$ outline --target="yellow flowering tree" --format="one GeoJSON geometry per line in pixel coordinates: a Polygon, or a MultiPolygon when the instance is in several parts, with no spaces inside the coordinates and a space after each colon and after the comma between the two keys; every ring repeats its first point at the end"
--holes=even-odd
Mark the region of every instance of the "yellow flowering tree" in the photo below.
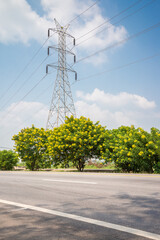
{"type": "Polygon", "coordinates": [[[25,128],[21,130],[18,134],[13,136],[13,140],[15,141],[15,149],[22,161],[26,163],[26,167],[31,170],[37,170],[40,168],[50,167],[51,165],[51,160],[47,155],[47,150],[48,136],[50,131],[46,131],[42,128],[36,128],[33,124],[31,128],[25,128]]]}
{"type": "Polygon", "coordinates": [[[76,118],[72,116],[70,118],[66,118],[65,123],[58,128],[54,128],[49,137],[48,140],[49,141],[48,148],[49,155],[53,157],[55,165],[62,164],[64,165],[69,163],[71,161],[76,168],[80,171],[84,171],[83,170],[85,166],[85,162],[90,158],[95,157],[100,157],[103,147],[105,128],[101,126],[98,122],[94,124],[91,120],[84,117],[76,118]]]}
{"type": "Polygon", "coordinates": [[[122,126],[117,129],[110,130],[110,134],[107,133],[106,138],[105,145],[105,149],[106,149],[103,155],[103,156],[106,160],[107,161],[114,161],[117,168],[123,171],[131,172],[150,172],[150,173],[154,171],[155,158],[156,154],[155,149],[156,151],[156,146],[154,142],[152,140],[151,134],[145,131],[141,128],[137,128],[137,129],[133,126],[130,127],[122,126]]]}

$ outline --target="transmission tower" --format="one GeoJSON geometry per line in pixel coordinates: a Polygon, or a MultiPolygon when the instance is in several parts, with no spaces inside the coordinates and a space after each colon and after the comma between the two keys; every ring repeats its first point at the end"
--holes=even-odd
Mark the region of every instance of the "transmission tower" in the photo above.
{"type": "Polygon", "coordinates": [[[69,34],[67,32],[69,25],[63,27],[58,23],[56,19],[54,19],[56,27],[55,29],[49,28],[48,31],[48,37],[52,36],[51,35],[51,31],[58,34],[58,45],[56,46],[49,46],[48,49],[48,57],[50,54],[50,50],[53,49],[57,51],[58,53],[58,65],[52,64],[48,64],[46,67],[46,73],[48,73],[48,70],[51,66],[51,68],[55,68],[57,70],[57,74],[55,83],[49,112],[48,117],[46,129],[54,129],[52,128],[57,127],[64,122],[67,115],[68,117],[72,115],[75,117],[76,115],[74,104],[71,91],[70,83],[68,79],[68,72],[74,72],[75,74],[75,80],[77,80],[77,74],[67,62],[67,54],[70,54],[74,56],[74,63],[76,62],[76,58],[75,54],[68,49],[67,50],[66,42],[66,38],[69,37],[73,39],[73,45],[75,45],[75,38],[69,34]]]}

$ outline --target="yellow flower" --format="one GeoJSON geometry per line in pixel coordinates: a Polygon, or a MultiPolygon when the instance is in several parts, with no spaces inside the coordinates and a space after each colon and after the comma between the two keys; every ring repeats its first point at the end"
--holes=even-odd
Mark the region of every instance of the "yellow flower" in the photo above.
{"type": "Polygon", "coordinates": [[[141,138],[144,139],[145,137],[145,135],[142,135],[141,138]]]}
{"type": "Polygon", "coordinates": [[[143,150],[142,152],[141,150],[138,155],[141,156],[144,154],[143,150]]]}

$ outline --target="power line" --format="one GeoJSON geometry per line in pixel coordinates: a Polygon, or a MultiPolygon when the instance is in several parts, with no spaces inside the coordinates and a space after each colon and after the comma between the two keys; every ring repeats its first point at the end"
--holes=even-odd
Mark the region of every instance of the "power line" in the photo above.
{"type": "Polygon", "coordinates": [[[81,81],[92,78],[97,76],[102,75],[105,73],[111,72],[116,70],[124,68],[129,66],[132,65],[142,62],[149,60],[158,56],[160,56],[160,53],[159,53],[143,58],[127,63],[123,65],[122,65],[109,69],[106,70],[95,74],[90,75],[86,77],[85,77],[73,82],[72,85],[79,81],[81,81]]]}
{"type": "Polygon", "coordinates": [[[30,64],[31,64],[34,59],[38,54],[43,47],[46,43],[48,41],[49,37],[48,37],[41,46],[35,53],[31,59],[29,61],[18,75],[16,78],[6,90],[1,96],[0,99],[1,100],[5,95],[17,81],[20,77],[25,71],[30,64]]]}
{"type": "MultiPolygon", "coordinates": [[[[129,17],[132,16],[146,7],[156,1],[157,0],[152,0],[152,1],[146,4],[140,8],[136,10],[130,14],[124,17],[118,21],[112,24],[116,25],[124,20],[129,17]]],[[[89,38],[85,39],[79,43],[75,45],[77,46],[76,47],[82,44],[90,39],[96,35],[101,33],[106,30],[114,26],[110,25],[107,27],[106,27],[100,31],[95,33],[91,36],[89,38]]]]}
{"type": "Polygon", "coordinates": [[[16,91],[9,99],[2,107],[3,109],[10,101],[11,100],[15,97],[15,94],[16,96],[18,92],[23,88],[26,83],[28,83],[28,81],[37,71],[46,60],[48,57],[49,56],[45,57],[45,58],[38,66],[30,75],[25,81],[18,89],[17,91],[16,89],[16,91]]]}
{"type": "Polygon", "coordinates": [[[93,3],[95,4],[93,4],[81,13],[71,20],[70,20],[68,24],[69,24],[78,18],[83,14],[86,12],[99,2],[100,0],[97,1],[93,3]]]}
{"type": "Polygon", "coordinates": [[[12,107],[1,119],[2,120],[12,111],[18,106],[20,102],[24,100],[36,87],[44,80],[47,75],[48,74],[45,74],[31,89],[21,98],[19,102],[12,107]]]}
{"type": "MultiPolygon", "coordinates": [[[[34,98],[36,99],[43,95],[44,93],[48,91],[48,89],[50,89],[53,85],[53,83],[51,84],[45,89],[37,96],[34,98]]],[[[34,113],[33,115],[32,113],[32,117],[36,115],[37,113],[46,108],[46,106],[44,106],[42,107],[35,112],[34,113]]],[[[17,127],[19,127],[23,126],[24,123],[30,119],[30,117],[28,117],[20,124],[21,125],[17,127]]],[[[12,133],[13,129],[11,131],[10,129],[7,133],[6,132],[4,136],[2,136],[2,138],[6,136],[7,134],[12,133]]],[[[15,127],[14,128],[15,130],[15,127]]]]}
{"type": "Polygon", "coordinates": [[[26,98],[39,84],[45,79],[45,77],[48,75],[46,74],[39,80],[41,81],[39,81],[26,93],[20,101],[23,101],[25,97],[26,98]]]}
{"type": "Polygon", "coordinates": [[[158,27],[160,27],[160,22],[156,23],[158,24],[152,25],[152,26],[145,29],[141,31],[126,38],[118,42],[113,44],[113,45],[106,47],[90,55],[83,58],[82,58],[75,63],[78,63],[96,55],[99,53],[106,51],[117,46],[118,45],[119,45],[125,42],[135,38],[141,35],[154,29],[158,27]]]}
{"type": "Polygon", "coordinates": [[[138,0],[138,1],[131,5],[115,15],[105,21],[96,27],[84,34],[77,38],[76,40],[78,40],[85,36],[94,31],[100,27],[111,21],[113,19],[119,16],[125,12],[132,8],[136,5],[140,3],[140,2],[144,0],[138,0]]]}

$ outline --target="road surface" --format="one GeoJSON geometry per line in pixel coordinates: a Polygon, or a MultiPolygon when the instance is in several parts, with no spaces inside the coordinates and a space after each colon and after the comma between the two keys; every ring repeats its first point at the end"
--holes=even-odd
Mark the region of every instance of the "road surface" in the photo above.
{"type": "Polygon", "coordinates": [[[160,175],[138,174],[79,173],[35,172],[4,172],[0,171],[0,239],[11,240],[47,239],[66,240],[92,239],[101,240],[142,240],[153,239],[160,240],[160,175]]]}

